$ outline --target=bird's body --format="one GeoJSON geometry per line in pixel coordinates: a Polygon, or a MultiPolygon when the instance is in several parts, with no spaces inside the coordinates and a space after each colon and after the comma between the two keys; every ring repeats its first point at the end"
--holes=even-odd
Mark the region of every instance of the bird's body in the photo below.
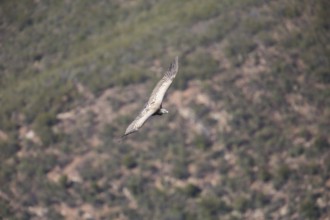
{"type": "Polygon", "coordinates": [[[128,135],[137,131],[146,122],[148,118],[154,115],[162,115],[168,113],[167,109],[162,108],[162,103],[166,92],[170,86],[178,71],[178,57],[176,57],[174,61],[171,65],[169,69],[158,83],[155,88],[154,88],[150,97],[144,108],[131,124],[128,127],[125,132],[124,136],[128,135]]]}

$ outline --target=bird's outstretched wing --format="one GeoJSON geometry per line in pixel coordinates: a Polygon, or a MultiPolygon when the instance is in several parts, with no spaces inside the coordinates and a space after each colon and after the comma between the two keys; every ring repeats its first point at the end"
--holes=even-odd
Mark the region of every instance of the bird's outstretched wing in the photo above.
{"type": "Polygon", "coordinates": [[[155,113],[160,107],[162,103],[165,94],[167,90],[171,84],[176,75],[178,71],[178,57],[176,57],[174,61],[175,62],[172,62],[170,67],[163,77],[158,83],[154,89],[147,103],[144,108],[131,124],[130,124],[126,130],[124,135],[122,136],[126,136],[137,131],[141,127],[142,127],[149,117],[155,113]]]}
{"type": "Polygon", "coordinates": [[[155,103],[157,103],[158,106],[160,106],[163,100],[165,94],[169,87],[172,83],[178,71],[178,57],[175,57],[175,59],[171,64],[168,70],[164,75],[162,79],[158,82],[156,86],[153,90],[151,95],[148,101],[148,104],[155,103]]]}
{"type": "Polygon", "coordinates": [[[145,107],[135,119],[127,128],[124,135],[122,136],[126,136],[137,131],[138,131],[139,128],[146,122],[148,118],[152,115],[158,110],[157,106],[150,106],[146,105],[145,107]]]}

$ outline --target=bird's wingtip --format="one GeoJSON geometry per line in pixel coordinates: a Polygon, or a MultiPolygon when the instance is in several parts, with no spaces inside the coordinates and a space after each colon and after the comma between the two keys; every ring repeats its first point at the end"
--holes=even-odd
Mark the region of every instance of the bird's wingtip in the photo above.
{"type": "Polygon", "coordinates": [[[172,71],[177,72],[178,70],[178,56],[176,56],[174,60],[171,64],[169,70],[170,71],[172,71]]]}
{"type": "Polygon", "coordinates": [[[115,137],[114,140],[115,142],[119,143],[123,142],[126,138],[126,136],[129,134],[125,134],[118,137],[115,137]]]}

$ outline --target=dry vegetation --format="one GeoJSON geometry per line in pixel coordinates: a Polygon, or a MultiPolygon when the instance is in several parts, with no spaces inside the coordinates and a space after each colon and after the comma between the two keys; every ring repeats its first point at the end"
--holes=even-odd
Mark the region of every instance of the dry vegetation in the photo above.
{"type": "Polygon", "coordinates": [[[5,219],[155,219],[163,220],[256,219],[329,219],[330,213],[330,86],[329,1],[288,0],[239,0],[235,1],[199,0],[74,1],[2,0],[0,6],[0,218],[5,219]],[[153,87],[175,55],[179,55],[180,61],[179,73],[163,104],[171,111],[169,115],[150,120],[140,132],[120,143],[114,140],[120,136],[142,106],[153,87]]]}

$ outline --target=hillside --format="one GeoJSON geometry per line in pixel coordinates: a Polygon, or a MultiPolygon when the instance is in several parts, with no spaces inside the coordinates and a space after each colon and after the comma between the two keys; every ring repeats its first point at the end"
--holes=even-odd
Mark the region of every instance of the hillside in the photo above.
{"type": "Polygon", "coordinates": [[[2,0],[0,5],[0,219],[154,219],[165,220],[258,219],[330,219],[330,44],[329,1],[285,0],[203,0],[176,0],[52,1],[28,0],[24,1],[2,0]],[[156,83],[177,54],[179,58],[179,72],[163,103],[170,114],[150,119],[138,133],[133,134],[122,142],[116,141],[143,106],[156,83]]]}

